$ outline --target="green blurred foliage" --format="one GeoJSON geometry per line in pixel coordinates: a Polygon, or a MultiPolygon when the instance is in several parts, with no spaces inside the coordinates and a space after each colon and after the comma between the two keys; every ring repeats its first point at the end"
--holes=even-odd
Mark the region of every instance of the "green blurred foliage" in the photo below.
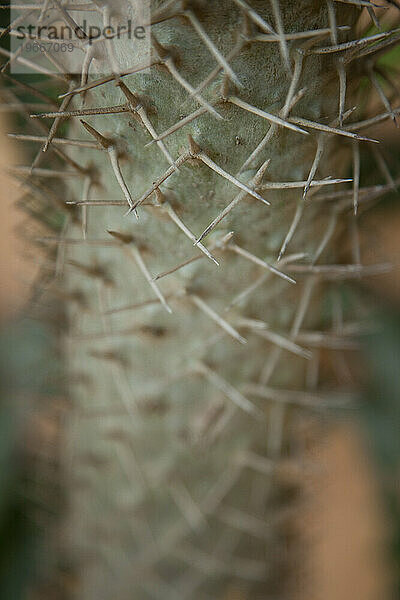
{"type": "Polygon", "coordinates": [[[368,383],[365,388],[360,417],[367,433],[368,444],[371,450],[375,460],[377,475],[381,483],[391,525],[391,545],[397,568],[397,593],[400,598],[400,483],[399,479],[400,471],[400,312],[389,306],[383,306],[380,298],[380,308],[373,314],[373,321],[377,326],[376,331],[363,339],[366,367],[369,374],[368,383]]]}
{"type": "Polygon", "coordinates": [[[49,329],[39,322],[25,319],[5,325],[0,332],[0,515],[0,598],[7,600],[19,600],[25,597],[26,590],[40,570],[38,558],[40,554],[40,536],[38,528],[31,517],[31,505],[24,495],[24,475],[31,467],[27,450],[24,446],[24,437],[38,397],[52,392],[50,382],[56,370],[53,334],[49,329]]]}

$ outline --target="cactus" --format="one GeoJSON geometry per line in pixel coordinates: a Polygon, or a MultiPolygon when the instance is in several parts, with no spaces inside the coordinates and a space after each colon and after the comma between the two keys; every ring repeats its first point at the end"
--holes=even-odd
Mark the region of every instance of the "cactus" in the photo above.
{"type": "MultiPolygon", "coordinates": [[[[301,478],[299,449],[292,437],[303,414],[327,412],[352,404],[342,374],[353,346],[354,323],[365,315],[360,302],[342,302],[338,282],[386,272],[387,265],[362,265],[358,234],[359,214],[395,186],[382,152],[367,127],[398,116],[385,57],[398,41],[398,33],[384,13],[381,29],[371,1],[221,0],[217,2],[154,0],[151,7],[151,68],[133,69],[129,43],[120,40],[117,53],[112,41],[84,46],[81,79],[50,74],[48,86],[62,97],[61,104],[28,120],[34,135],[23,129],[14,136],[42,146],[31,167],[15,167],[15,175],[23,179],[46,231],[39,239],[49,258],[56,258],[54,276],[46,281],[47,293],[62,299],[68,320],[62,349],[73,408],[66,427],[65,463],[69,504],[62,549],[79,567],[79,599],[224,598],[234,586],[247,598],[282,597],[289,593],[285,574],[291,561],[287,538],[286,518],[301,478]],[[362,160],[373,157],[385,178],[363,186],[362,160]],[[328,354],[337,371],[320,367],[320,358],[328,354]],[[349,229],[352,242],[350,257],[344,252],[349,229]]],[[[107,24],[125,22],[128,3],[92,2],[107,24]]],[[[53,106],[55,101],[8,74],[8,97],[35,94],[53,106]]],[[[61,18],[69,23],[74,12],[54,2],[61,18]]],[[[10,66],[20,58],[11,52],[7,60],[10,66]]]]}

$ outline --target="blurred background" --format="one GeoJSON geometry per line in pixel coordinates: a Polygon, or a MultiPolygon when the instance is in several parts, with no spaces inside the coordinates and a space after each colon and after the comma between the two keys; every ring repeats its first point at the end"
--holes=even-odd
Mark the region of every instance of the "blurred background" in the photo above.
{"type": "Polygon", "coordinates": [[[58,366],[57,334],[53,324],[35,310],[37,280],[39,272],[38,263],[24,232],[29,231],[29,217],[17,207],[23,195],[16,181],[6,171],[16,160],[23,161],[23,157],[18,155],[6,136],[7,110],[0,115],[0,153],[2,164],[0,175],[0,422],[0,598],[6,600],[63,598],[63,593],[53,591],[67,589],[63,584],[52,582],[59,578],[58,567],[49,559],[56,545],[57,527],[64,508],[62,500],[62,476],[60,468],[60,446],[62,442],[62,423],[65,412],[65,400],[60,393],[62,387],[58,366]]]}

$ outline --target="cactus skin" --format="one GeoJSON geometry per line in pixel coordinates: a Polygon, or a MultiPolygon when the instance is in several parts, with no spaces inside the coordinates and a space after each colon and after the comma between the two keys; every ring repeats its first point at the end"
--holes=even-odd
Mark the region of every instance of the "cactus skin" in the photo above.
{"type": "MultiPolygon", "coordinates": [[[[168,17],[153,26],[155,56],[166,58],[169,46],[179,74],[196,88],[218,64],[193,24],[198,23],[224,56],[228,56],[241,34],[244,44],[229,63],[243,86],[236,86],[228,73],[218,72],[200,94],[224,119],[205,113],[165,138],[164,150],[154,143],[143,124],[143,113],[159,134],[200,107],[165,66],[122,78],[123,86],[112,81],[86,92],[83,105],[76,94],[69,108],[77,111],[68,128],[69,137],[100,141],[97,149],[73,148],[70,157],[89,172],[80,172],[68,183],[67,200],[77,203],[88,200],[102,204],[82,210],[89,213],[86,232],[72,210],[63,230],[64,286],[69,321],[65,352],[74,412],[67,427],[70,512],[66,526],[69,552],[80,566],[79,599],[221,598],[235,585],[250,599],[287,594],[282,567],[290,561],[284,550],[281,513],[291,497],[285,460],[296,457],[290,435],[303,412],[331,405],[323,383],[311,375],[317,371],[320,345],[309,333],[327,328],[322,307],[338,271],[318,269],[317,264],[334,265],[342,258],[337,242],[359,195],[357,181],[359,148],[372,142],[319,131],[306,123],[290,119],[290,115],[340,128],[338,74],[348,73],[346,108],[351,107],[364,64],[362,57],[346,64],[349,53],[315,54],[311,49],[356,39],[359,9],[350,3],[251,1],[255,13],[279,32],[299,32],[331,28],[330,34],[282,43],[250,41],[261,32],[243,3],[222,0],[217,3],[152,3],[153,15],[161,14],[166,4],[168,17]],[[242,199],[202,242],[220,263],[217,267],[182,231],[183,223],[196,238],[240,192],[238,181],[260,194],[271,206],[245,192],[242,199]],[[117,160],[134,203],[169,169],[165,148],[174,161],[190,152],[184,163],[138,206],[139,222],[129,207],[109,159],[117,160]],[[355,182],[321,189],[301,184],[295,189],[275,190],[268,182],[299,182],[348,177],[353,162],[355,182]],[[119,114],[87,116],[84,109],[125,104],[129,89],[144,107],[119,114]],[[284,119],[278,126],[244,108],[243,102],[284,119]],[[268,144],[242,170],[243,165],[270,129],[268,144]],[[327,190],[343,190],[336,202],[318,200],[327,190]],[[195,261],[154,282],[153,276],[170,270],[195,256],[195,261]],[[282,112],[286,100],[302,91],[292,109],[282,112]],[[300,218],[285,249],[283,243],[297,214],[300,218]],[[237,179],[234,183],[215,171],[216,165],[237,179]],[[287,129],[290,122],[308,133],[287,129]],[[337,25],[348,29],[334,31],[334,13],[337,25]],[[295,279],[296,284],[282,277],[281,272],[295,279]],[[103,205],[117,201],[127,206],[103,205]]],[[[350,277],[364,270],[358,266],[348,271],[350,277]]],[[[126,48],[126,68],[131,65],[126,48]]]]}

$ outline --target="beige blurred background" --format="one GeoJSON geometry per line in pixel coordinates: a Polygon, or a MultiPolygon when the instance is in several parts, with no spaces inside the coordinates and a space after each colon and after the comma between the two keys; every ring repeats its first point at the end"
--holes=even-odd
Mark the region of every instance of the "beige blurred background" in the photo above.
{"type": "MultiPolygon", "coordinates": [[[[16,148],[6,136],[7,126],[7,113],[0,115],[0,154],[1,158],[0,183],[0,283],[0,317],[4,319],[13,317],[23,306],[28,296],[29,283],[32,279],[34,266],[26,258],[26,244],[18,237],[18,229],[25,222],[26,218],[14,205],[23,193],[18,189],[18,185],[7,172],[7,168],[17,162],[17,155],[16,148]]],[[[19,156],[19,161],[23,163],[23,157],[19,156]]]]}

